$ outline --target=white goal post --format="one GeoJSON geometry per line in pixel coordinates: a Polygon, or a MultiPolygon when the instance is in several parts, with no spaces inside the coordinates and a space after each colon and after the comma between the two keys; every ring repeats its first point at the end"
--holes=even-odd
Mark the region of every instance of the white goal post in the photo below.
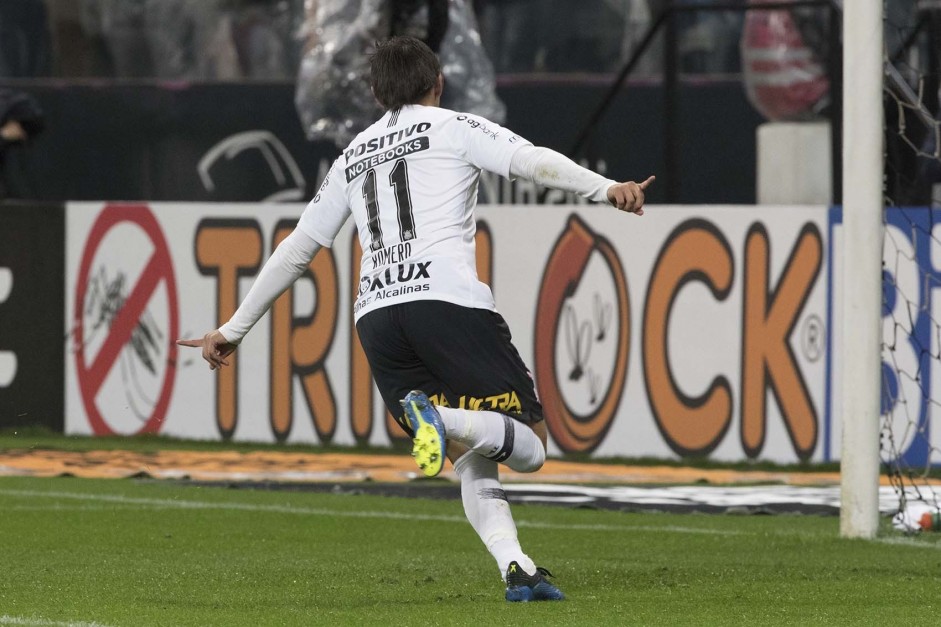
{"type": "Polygon", "coordinates": [[[878,498],[880,457],[879,450],[881,371],[881,325],[883,221],[883,75],[884,45],[882,0],[852,0],[843,3],[843,261],[844,290],[842,324],[843,336],[841,490],[840,534],[845,537],[870,538],[876,536],[879,520],[878,498]]]}

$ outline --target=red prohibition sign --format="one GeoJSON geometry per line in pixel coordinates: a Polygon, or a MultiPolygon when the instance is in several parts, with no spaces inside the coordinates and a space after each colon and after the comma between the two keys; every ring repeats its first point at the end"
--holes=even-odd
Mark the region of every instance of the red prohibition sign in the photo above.
{"type": "Polygon", "coordinates": [[[110,435],[114,433],[97,406],[96,397],[136,327],[149,301],[162,282],[166,284],[169,313],[169,332],[167,336],[167,354],[164,380],[152,413],[138,433],[155,433],[159,430],[168,407],[174,382],[177,348],[173,340],[178,336],[178,303],[173,267],[166,240],[155,217],[146,205],[108,205],[101,213],[89,233],[82,257],[77,281],[74,311],[74,325],[77,348],[75,352],[78,385],[89,422],[96,435],[110,435]],[[105,235],[114,227],[123,222],[130,222],[143,230],[154,246],[154,251],[120,309],[112,320],[108,335],[91,363],[86,362],[85,351],[83,311],[92,261],[105,235]]]}

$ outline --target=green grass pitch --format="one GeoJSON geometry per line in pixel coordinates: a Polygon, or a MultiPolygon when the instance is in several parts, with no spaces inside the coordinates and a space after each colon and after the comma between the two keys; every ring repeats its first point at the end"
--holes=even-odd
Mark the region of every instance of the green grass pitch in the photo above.
{"type": "Polygon", "coordinates": [[[837,518],[828,517],[643,514],[517,505],[514,510],[525,549],[550,571],[570,599],[560,603],[507,604],[495,565],[463,517],[459,501],[241,490],[122,480],[0,478],[0,625],[374,625],[838,625],[937,624],[941,617],[941,545],[934,536],[911,539],[891,535],[877,541],[839,540],[837,518]]]}

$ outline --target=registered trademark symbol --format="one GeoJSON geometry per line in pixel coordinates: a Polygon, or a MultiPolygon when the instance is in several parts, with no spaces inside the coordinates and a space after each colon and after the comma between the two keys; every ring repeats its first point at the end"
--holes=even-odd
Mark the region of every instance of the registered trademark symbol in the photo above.
{"type": "Polygon", "coordinates": [[[824,353],[825,333],[823,322],[817,315],[810,315],[804,322],[801,335],[802,340],[801,345],[804,356],[811,362],[815,362],[819,360],[824,353]]]}

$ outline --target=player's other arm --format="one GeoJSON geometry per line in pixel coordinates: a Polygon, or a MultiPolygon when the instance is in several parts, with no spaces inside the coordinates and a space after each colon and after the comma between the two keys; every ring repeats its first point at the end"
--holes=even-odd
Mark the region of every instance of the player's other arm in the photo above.
{"type": "Polygon", "coordinates": [[[444,136],[449,139],[456,152],[477,167],[509,178],[518,177],[552,188],[576,193],[593,201],[609,203],[621,210],[642,215],[645,189],[654,181],[653,175],[640,183],[631,181],[617,182],[580,166],[566,157],[550,149],[536,146],[505,128],[478,116],[467,114],[456,114],[448,123],[444,136]]]}
{"type": "Polygon", "coordinates": [[[510,163],[510,176],[522,178],[547,187],[573,192],[595,202],[606,202],[620,210],[640,215],[644,214],[645,191],[656,178],[651,176],[641,183],[632,181],[620,182],[614,181],[583,167],[561,154],[548,148],[529,145],[522,145],[513,153],[510,163]]]}
{"type": "Polygon", "coordinates": [[[266,262],[245,298],[231,319],[218,329],[209,332],[200,339],[179,339],[176,344],[202,349],[202,356],[213,370],[230,364],[225,359],[233,353],[244,337],[271,306],[302,274],[320,249],[321,245],[299,229],[295,229],[279,245],[266,262]]]}
{"type": "Polygon", "coordinates": [[[278,246],[264,265],[245,298],[230,320],[217,329],[206,334],[200,339],[179,339],[177,344],[202,349],[202,355],[212,370],[228,365],[226,358],[233,353],[244,337],[279,297],[302,275],[321,248],[331,246],[336,235],[350,216],[350,208],[339,176],[331,176],[337,168],[335,163],[325,179],[318,193],[303,212],[297,226],[278,246]]]}

